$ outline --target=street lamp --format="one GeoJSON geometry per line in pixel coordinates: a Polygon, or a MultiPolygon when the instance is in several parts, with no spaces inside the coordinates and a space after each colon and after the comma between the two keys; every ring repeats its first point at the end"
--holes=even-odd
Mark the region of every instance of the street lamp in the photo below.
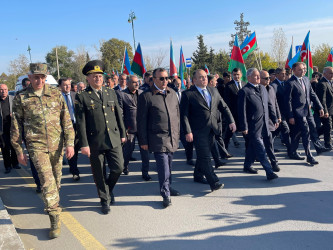
{"type": "Polygon", "coordinates": [[[134,25],[133,21],[136,20],[136,17],[134,12],[132,10],[130,14],[129,13],[128,23],[132,23],[133,38],[134,42],[134,52],[136,49],[135,39],[134,30],[134,25]]]}

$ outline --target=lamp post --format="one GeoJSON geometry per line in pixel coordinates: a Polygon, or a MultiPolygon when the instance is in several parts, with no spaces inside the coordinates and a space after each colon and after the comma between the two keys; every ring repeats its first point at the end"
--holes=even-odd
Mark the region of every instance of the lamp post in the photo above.
{"type": "Polygon", "coordinates": [[[133,21],[136,20],[136,17],[134,12],[132,10],[130,14],[129,13],[128,23],[131,23],[132,25],[133,36],[134,44],[134,52],[136,49],[135,39],[134,30],[134,25],[133,21]]]}

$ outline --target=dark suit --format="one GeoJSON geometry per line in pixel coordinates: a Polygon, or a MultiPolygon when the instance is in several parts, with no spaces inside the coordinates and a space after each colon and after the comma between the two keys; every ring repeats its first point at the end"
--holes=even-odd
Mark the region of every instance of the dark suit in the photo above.
{"type": "Polygon", "coordinates": [[[285,95],[286,111],[287,119],[294,118],[295,120],[295,125],[290,125],[291,147],[291,153],[295,154],[298,147],[299,142],[301,135],[304,149],[307,157],[312,159],[312,155],[310,151],[310,140],[309,127],[307,117],[313,117],[311,110],[311,100],[318,109],[322,109],[322,105],[321,105],[319,100],[312,88],[309,80],[307,77],[303,77],[305,92],[299,79],[294,75],[285,83],[285,95]]]}
{"type": "MultiPolygon", "coordinates": [[[[233,80],[226,84],[226,85],[224,89],[224,96],[223,98],[226,103],[228,106],[235,120],[235,122],[238,129],[238,116],[237,112],[238,108],[237,109],[238,104],[237,102],[238,94],[239,90],[244,86],[242,85],[241,81],[237,83],[240,85],[237,86],[235,81],[233,80]]],[[[233,134],[227,125],[224,139],[224,143],[226,148],[228,148],[229,142],[233,134]]]]}
{"type": "Polygon", "coordinates": [[[332,83],[328,81],[325,77],[322,77],[318,83],[316,89],[316,93],[323,107],[325,115],[327,112],[330,116],[327,118],[321,118],[321,121],[323,125],[323,129],[325,145],[326,147],[330,147],[332,142],[331,135],[332,126],[333,112],[333,88],[332,83]]]}
{"type": "Polygon", "coordinates": [[[191,88],[183,92],[181,102],[181,123],[186,135],[193,132],[193,141],[196,149],[197,159],[194,172],[194,177],[200,176],[202,172],[213,190],[215,184],[219,181],[212,168],[210,155],[213,142],[213,136],[220,134],[220,129],[218,124],[221,119],[220,112],[225,116],[230,123],[234,123],[233,117],[229,109],[216,88],[207,87],[207,91],[209,92],[211,99],[210,108],[202,95],[198,90],[196,86],[191,86],[191,88]]]}
{"type": "Polygon", "coordinates": [[[265,170],[267,176],[273,173],[272,168],[267,159],[263,139],[263,137],[268,137],[270,133],[269,128],[269,119],[272,119],[277,124],[277,120],[275,112],[272,107],[271,103],[268,102],[268,94],[264,86],[260,85],[256,87],[249,83],[248,83],[238,92],[238,107],[239,129],[241,131],[248,131],[248,133],[245,137],[248,145],[246,148],[246,152],[244,164],[244,169],[250,168],[256,157],[260,162],[265,170]]]}
{"type": "MultiPolygon", "coordinates": [[[[123,111],[123,118],[127,136],[127,139],[123,146],[124,164],[124,172],[128,170],[128,166],[130,158],[131,157],[135,147],[135,140],[137,136],[137,119],[136,121],[137,113],[137,101],[139,96],[144,91],[139,90],[134,94],[130,93],[129,89],[127,87],[125,90],[116,92],[119,100],[119,104],[123,111]]],[[[140,151],[142,163],[142,175],[147,177],[149,169],[149,153],[147,150],[143,150],[140,146],[140,151]]]]}
{"type": "Polygon", "coordinates": [[[102,87],[102,101],[97,95],[90,86],[83,91],[77,94],[75,103],[77,130],[80,146],[85,147],[89,146],[91,152],[90,159],[92,171],[102,205],[110,204],[112,191],[123,169],[123,158],[120,138],[125,138],[126,134],[122,117],[122,111],[119,105],[115,91],[106,87],[102,87]],[[109,176],[107,176],[106,169],[104,162],[105,157],[111,170],[109,176]]]}
{"type": "MultiPolygon", "coordinates": [[[[123,91],[124,89],[120,89],[120,87],[119,84],[112,89],[116,91],[123,91]]],[[[125,89],[126,89],[126,88],[125,89]]]]}

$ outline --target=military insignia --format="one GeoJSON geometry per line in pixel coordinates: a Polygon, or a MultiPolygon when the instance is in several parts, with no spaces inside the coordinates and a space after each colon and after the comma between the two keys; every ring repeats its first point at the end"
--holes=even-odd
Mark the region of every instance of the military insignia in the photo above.
{"type": "Polygon", "coordinates": [[[95,105],[95,104],[93,103],[90,105],[93,110],[95,105]]]}
{"type": "Polygon", "coordinates": [[[91,94],[91,91],[88,91],[89,94],[91,94]]]}
{"type": "Polygon", "coordinates": [[[93,99],[92,101],[91,99],[91,103],[94,103],[93,99]]]}
{"type": "Polygon", "coordinates": [[[107,90],[104,91],[107,92],[107,90]]]}
{"type": "Polygon", "coordinates": [[[114,106],[111,106],[111,109],[113,113],[114,111],[114,106]]]}

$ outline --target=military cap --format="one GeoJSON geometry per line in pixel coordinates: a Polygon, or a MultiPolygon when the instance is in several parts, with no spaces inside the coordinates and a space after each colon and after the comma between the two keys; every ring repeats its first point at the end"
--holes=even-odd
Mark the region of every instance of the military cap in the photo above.
{"type": "Polygon", "coordinates": [[[83,67],[82,72],[85,76],[86,75],[93,73],[104,73],[105,67],[104,63],[100,60],[92,60],[94,61],[90,61],[83,67]]]}
{"type": "Polygon", "coordinates": [[[30,63],[30,70],[31,74],[38,74],[47,75],[48,71],[47,68],[47,64],[43,63],[30,63]]]}

